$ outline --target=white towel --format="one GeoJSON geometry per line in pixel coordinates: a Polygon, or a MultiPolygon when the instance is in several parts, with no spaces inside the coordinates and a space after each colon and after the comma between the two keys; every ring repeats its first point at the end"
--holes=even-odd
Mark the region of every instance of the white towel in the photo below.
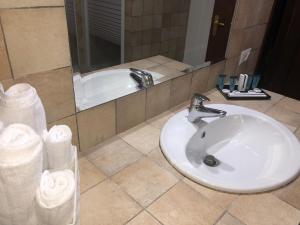
{"type": "Polygon", "coordinates": [[[4,128],[4,125],[2,121],[0,121],[0,134],[4,128]]]}
{"type": "Polygon", "coordinates": [[[33,129],[26,125],[20,124],[12,124],[5,128],[0,135],[0,225],[32,225],[31,220],[34,213],[34,204],[35,192],[40,182],[42,171],[42,154],[43,144],[42,140],[33,129]]]}
{"type": "Polygon", "coordinates": [[[71,142],[72,140],[72,133],[69,127],[65,125],[60,125],[56,126],[53,126],[46,135],[45,133],[44,136],[46,148],[48,161],[48,168],[52,170],[73,169],[74,161],[74,150],[71,142]]]}
{"type": "Polygon", "coordinates": [[[37,94],[36,89],[28,84],[24,83],[12,85],[5,93],[3,89],[4,88],[0,88],[0,120],[4,123],[4,127],[14,123],[22,123],[27,125],[31,127],[41,136],[43,131],[47,128],[46,123],[45,111],[41,101],[37,94]]]}
{"type": "Polygon", "coordinates": [[[52,172],[46,171],[43,173],[40,185],[36,192],[36,209],[37,217],[39,224],[46,225],[66,225],[72,222],[73,218],[74,210],[75,184],[74,173],[70,170],[62,170],[60,171],[52,172]]]}

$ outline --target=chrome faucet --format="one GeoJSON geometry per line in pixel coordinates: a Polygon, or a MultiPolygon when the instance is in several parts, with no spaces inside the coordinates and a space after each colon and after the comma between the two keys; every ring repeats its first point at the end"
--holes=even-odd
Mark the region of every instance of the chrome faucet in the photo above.
{"type": "Polygon", "coordinates": [[[198,121],[199,119],[211,117],[222,117],[226,116],[226,112],[221,110],[205,107],[203,104],[204,101],[209,101],[211,100],[207,97],[203,95],[195,93],[193,97],[192,96],[191,103],[189,109],[189,113],[187,117],[190,122],[194,123],[198,121]]]}
{"type": "Polygon", "coordinates": [[[137,82],[139,87],[142,88],[146,88],[150,87],[154,85],[153,78],[151,74],[145,71],[133,68],[128,69],[131,71],[130,76],[137,82]]]}

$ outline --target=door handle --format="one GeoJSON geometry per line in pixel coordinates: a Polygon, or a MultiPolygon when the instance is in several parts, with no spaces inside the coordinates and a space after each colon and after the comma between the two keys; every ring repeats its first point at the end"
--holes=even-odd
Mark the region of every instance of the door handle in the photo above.
{"type": "Polygon", "coordinates": [[[215,15],[213,21],[213,28],[212,35],[215,36],[216,36],[217,32],[219,27],[224,27],[225,25],[225,23],[221,22],[220,21],[220,17],[219,15],[215,15]]]}

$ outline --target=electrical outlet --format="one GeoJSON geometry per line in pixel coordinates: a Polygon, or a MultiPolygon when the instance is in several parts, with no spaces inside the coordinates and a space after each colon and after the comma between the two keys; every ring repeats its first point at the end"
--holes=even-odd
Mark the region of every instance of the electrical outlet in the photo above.
{"type": "Polygon", "coordinates": [[[247,49],[241,52],[239,63],[240,66],[243,62],[247,61],[248,58],[250,54],[252,49],[250,48],[247,49]]]}

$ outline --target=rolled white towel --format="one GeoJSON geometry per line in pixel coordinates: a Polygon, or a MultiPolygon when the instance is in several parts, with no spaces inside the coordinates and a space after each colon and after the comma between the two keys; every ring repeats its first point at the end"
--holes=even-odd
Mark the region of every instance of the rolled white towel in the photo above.
{"type": "Polygon", "coordinates": [[[26,125],[20,124],[12,124],[5,128],[0,135],[0,225],[32,225],[32,218],[34,214],[34,204],[35,192],[40,182],[42,171],[42,154],[43,144],[42,140],[33,129],[26,125]]]}
{"type": "Polygon", "coordinates": [[[48,161],[48,165],[49,169],[57,170],[68,169],[73,169],[74,161],[74,150],[71,143],[72,139],[72,133],[69,127],[65,125],[56,125],[58,126],[53,126],[46,135],[44,135],[48,161]]]}
{"type": "Polygon", "coordinates": [[[0,119],[4,124],[4,126],[15,123],[22,123],[32,127],[40,136],[47,127],[46,124],[46,120],[45,111],[42,103],[37,93],[35,88],[28,84],[24,83],[12,85],[5,93],[2,87],[0,91],[0,119]]]}
{"type": "Polygon", "coordinates": [[[2,121],[0,121],[0,134],[4,128],[4,125],[2,121]]]}
{"type": "Polygon", "coordinates": [[[52,172],[46,171],[43,173],[40,185],[36,192],[36,209],[37,217],[39,224],[46,225],[66,225],[72,222],[73,218],[74,210],[75,184],[74,173],[70,170],[62,170],[60,171],[52,172]]]}

